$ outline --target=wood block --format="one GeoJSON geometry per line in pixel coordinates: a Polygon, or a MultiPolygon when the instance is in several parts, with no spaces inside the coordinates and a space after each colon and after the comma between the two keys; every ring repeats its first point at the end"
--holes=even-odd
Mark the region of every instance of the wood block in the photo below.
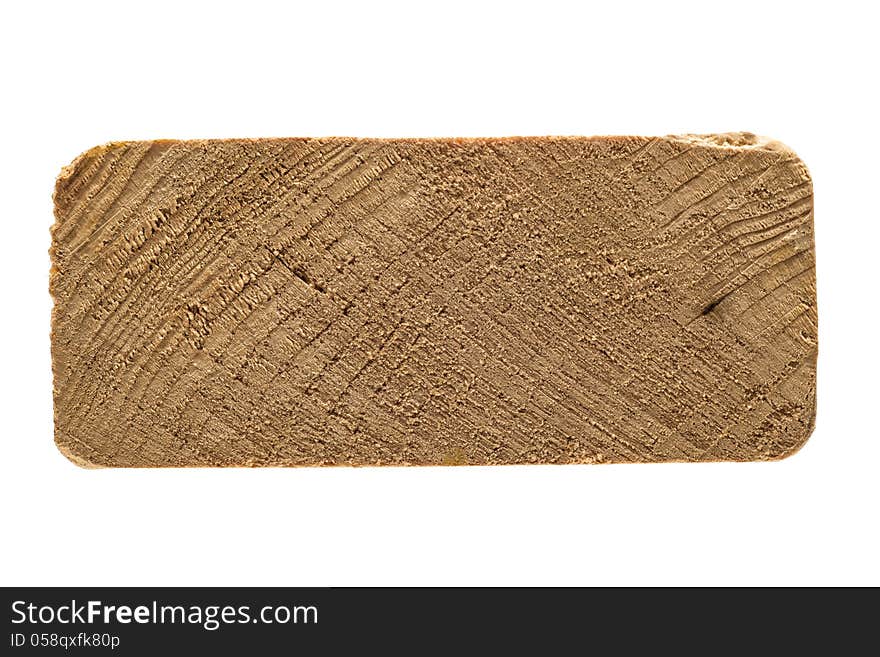
{"type": "Polygon", "coordinates": [[[93,148],[63,170],[56,184],[50,289],[54,299],[52,339],[56,444],[72,461],[88,466],[240,466],[579,463],[777,459],[802,446],[814,425],[817,331],[811,179],[803,163],[784,145],[752,135],[734,133],[711,136],[463,139],[286,139],[124,142],[93,148]]]}

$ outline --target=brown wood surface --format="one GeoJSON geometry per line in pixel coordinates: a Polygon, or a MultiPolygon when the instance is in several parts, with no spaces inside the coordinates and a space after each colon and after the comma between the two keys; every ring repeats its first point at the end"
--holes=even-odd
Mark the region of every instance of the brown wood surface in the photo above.
{"type": "Polygon", "coordinates": [[[122,466],[577,463],[775,459],[802,446],[814,426],[817,334],[811,180],[802,162],[782,144],[739,133],[699,137],[551,138],[424,140],[295,139],[126,142],[93,148],[63,170],[56,184],[51,284],[54,301],[52,340],[56,442],[63,453],[81,465],[122,466]]]}

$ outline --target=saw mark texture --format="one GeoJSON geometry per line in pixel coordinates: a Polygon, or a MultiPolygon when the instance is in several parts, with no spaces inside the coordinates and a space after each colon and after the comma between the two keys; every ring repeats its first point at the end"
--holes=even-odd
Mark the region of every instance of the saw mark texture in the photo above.
{"type": "Polygon", "coordinates": [[[817,329],[811,180],[802,162],[784,145],[744,133],[657,138],[365,139],[348,138],[126,142],[93,148],[64,169],[56,184],[50,289],[54,299],[52,339],[56,443],[73,462],[93,466],[236,466],[571,463],[776,459],[799,449],[814,423],[817,329]]]}

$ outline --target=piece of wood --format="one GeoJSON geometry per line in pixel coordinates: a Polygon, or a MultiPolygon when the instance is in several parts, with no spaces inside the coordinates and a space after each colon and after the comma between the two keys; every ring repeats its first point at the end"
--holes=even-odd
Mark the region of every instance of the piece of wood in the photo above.
{"type": "Polygon", "coordinates": [[[787,147],[748,133],[709,136],[473,139],[291,139],[125,142],[93,148],[62,171],[55,190],[51,290],[54,300],[52,340],[56,443],[77,464],[99,466],[170,466],[577,463],[775,459],[791,454],[805,442],[814,425],[817,332],[811,180],[805,166],[787,147]]]}

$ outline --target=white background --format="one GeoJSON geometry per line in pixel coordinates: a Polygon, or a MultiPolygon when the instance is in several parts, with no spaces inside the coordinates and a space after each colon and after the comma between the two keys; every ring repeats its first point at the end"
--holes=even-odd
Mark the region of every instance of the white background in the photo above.
{"type": "Polygon", "coordinates": [[[234,3],[4,3],[0,9],[2,241],[2,456],[0,460],[0,585],[729,584],[880,584],[877,310],[878,224],[878,21],[868,2],[589,3],[345,3],[268,4],[252,0],[234,3]],[[381,469],[163,470],[83,470],[69,463],[53,446],[49,332],[48,255],[53,181],[62,166],[93,144],[124,139],[268,136],[478,136],[570,134],[661,134],[745,130],[775,137],[797,150],[814,177],[820,324],[818,427],[806,447],[789,460],[767,464],[381,469]]]}

